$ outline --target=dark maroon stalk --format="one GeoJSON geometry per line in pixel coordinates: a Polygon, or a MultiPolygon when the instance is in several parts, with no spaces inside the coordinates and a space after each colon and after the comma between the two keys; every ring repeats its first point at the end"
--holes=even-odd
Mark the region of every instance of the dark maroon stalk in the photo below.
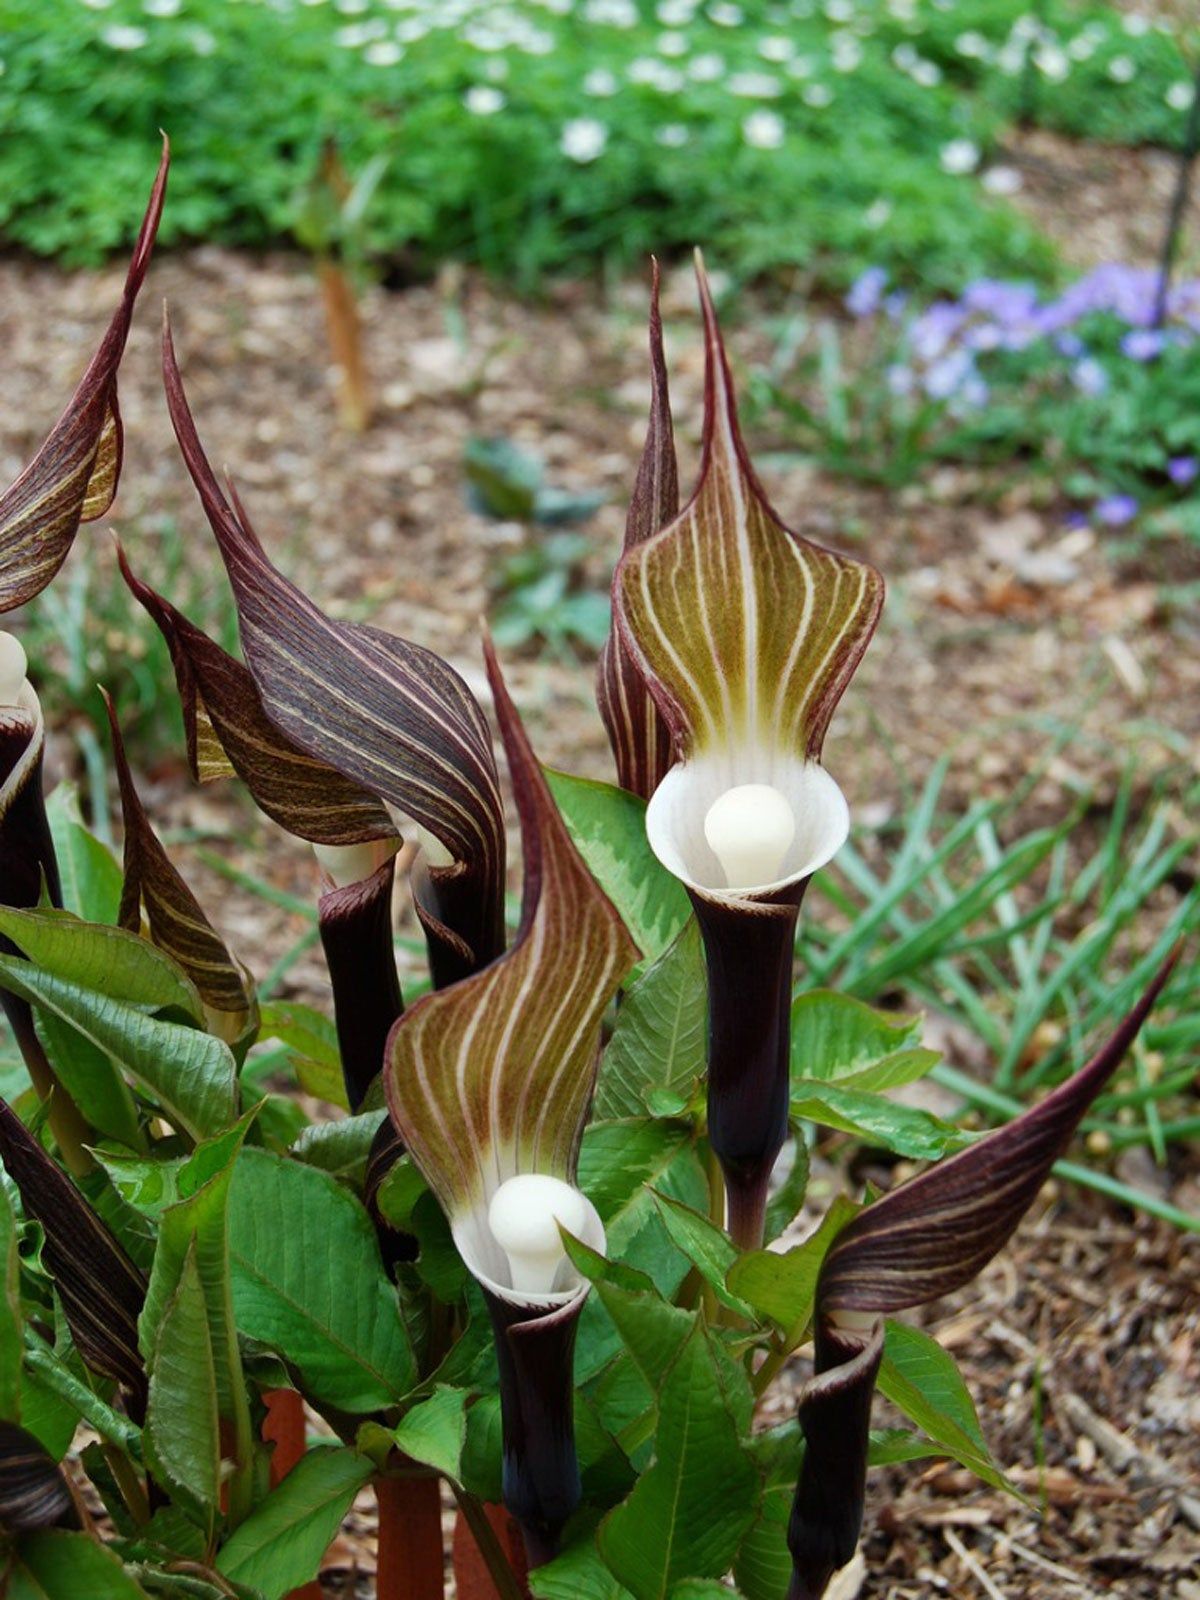
{"type": "Polygon", "coordinates": [[[508,1303],[485,1289],[484,1294],[493,1325],[498,1359],[502,1413],[504,1503],[522,1529],[530,1569],[547,1563],[557,1552],[562,1529],[580,1503],[581,1487],[575,1446],[573,1414],[573,1354],[582,1296],[562,1307],[542,1312],[508,1303]]]}
{"type": "Polygon", "coordinates": [[[727,1190],[729,1232],[741,1250],[761,1246],[770,1173],[787,1137],[790,1078],[789,1031],[795,930],[806,881],[785,891],[789,902],[729,902],[690,892],[704,941],[709,995],[708,1136],[721,1166],[727,1190]]]}
{"type": "Polygon", "coordinates": [[[394,953],[391,910],[394,869],[394,856],[368,877],[322,894],[318,907],[320,935],[331,980],[337,1033],[350,1112],[358,1112],[370,1087],[382,1069],[388,1031],[404,1009],[394,953]]]}

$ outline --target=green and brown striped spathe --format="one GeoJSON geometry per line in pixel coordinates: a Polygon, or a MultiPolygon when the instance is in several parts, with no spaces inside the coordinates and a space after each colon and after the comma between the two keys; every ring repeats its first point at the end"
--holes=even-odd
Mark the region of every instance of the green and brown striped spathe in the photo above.
{"type": "MultiPolygon", "coordinates": [[[[673,758],[671,735],[615,624],[599,656],[596,687],[598,707],[614,754],[620,786],[648,800],[671,765],[673,758]]],[[[654,260],[649,328],[651,398],[647,434],[627,517],[624,540],[625,549],[644,543],[677,515],[679,506],[678,476],[659,301],[660,271],[654,260]]]]}
{"type": "Polygon", "coordinates": [[[883,1351],[883,1316],[928,1302],[967,1284],[1007,1242],[1083,1118],[1129,1048],[1176,965],[1178,947],[1167,958],[1140,1000],[1094,1057],[1069,1080],[1016,1119],[866,1207],[842,1230],[820,1267],[816,1299],[814,1376],[799,1398],[799,1420],[807,1445],[787,1532],[795,1569],[787,1600],[820,1600],[833,1572],[853,1555],[861,1525],[867,1467],[871,1395],[883,1351]]]}
{"type": "Polygon", "coordinates": [[[753,470],[741,438],[729,368],[703,268],[697,263],[706,339],[705,415],[700,483],[693,498],[663,531],[624,552],[614,585],[616,617],[621,636],[664,715],[685,760],[694,754],[758,748],[818,759],[831,716],[874,631],[883,600],[883,579],[871,565],[837,554],[787,529],[773,512],[753,470]]]}
{"type": "Polygon", "coordinates": [[[182,706],[190,767],[196,780],[205,782],[237,774],[263,812],[294,835],[316,844],[347,845],[394,836],[396,830],[381,802],[359,785],[306,752],[279,730],[267,715],[252,672],[134,574],[123,550],[117,550],[126,584],[158,625],[170,650],[182,706]]]}
{"type": "Polygon", "coordinates": [[[339,772],[432,833],[454,859],[460,874],[478,888],[474,901],[484,909],[468,932],[458,928],[481,965],[498,953],[501,944],[505,843],[498,780],[486,719],[462,678],[433,652],[368,625],[338,622],[325,614],[271,564],[234,491],[224,494],[204,453],[184,393],[168,326],[164,326],[163,363],[168,404],[182,453],[217,540],[234,591],[245,654],[267,717],[301,750],[339,772]]]}
{"type": "Polygon", "coordinates": [[[522,923],[511,950],[483,971],[417,1001],[391,1031],[384,1075],[388,1102],[400,1135],[451,1220],[480,1207],[502,1182],[519,1173],[537,1172],[573,1181],[578,1147],[593,1091],[602,1015],[638,953],[614,907],[596,884],[569,838],[508,693],[489,642],[485,644],[487,666],[517,802],[525,855],[522,923]]]}
{"type": "Polygon", "coordinates": [[[54,1526],[76,1529],[80,1526],[79,1516],[64,1474],[38,1439],[13,1421],[3,1420],[0,1424],[0,1532],[17,1533],[54,1526]]]}
{"type": "Polygon", "coordinates": [[[49,583],[68,555],[80,523],[105,515],[115,495],[122,463],[123,438],[117,391],[117,374],[131,324],[135,303],[147,272],[165,196],[170,151],[164,137],[162,157],[127,274],[122,297],[103,338],[68,405],[32,461],[0,499],[0,611],[8,611],[29,601],[49,583]]]}
{"type": "Polygon", "coordinates": [[[76,1186],[62,1172],[8,1105],[0,1100],[0,1159],[19,1192],[25,1215],[40,1223],[45,1236],[43,1256],[53,1278],[75,1346],[89,1368],[120,1383],[126,1389],[128,1409],[137,1421],[145,1411],[146,1377],[138,1346],[137,1325],[146,1292],[146,1280],[76,1186]]]}
{"type": "Polygon", "coordinates": [[[1042,1101],[972,1145],[932,1167],[864,1209],[839,1236],[823,1262],[818,1289],[818,1315],[835,1323],[840,1316],[882,1315],[923,1304],[967,1284],[1009,1239],[1080,1122],[1127,1052],[1173,970],[1179,954],[1177,947],[1168,957],[1137,1004],[1088,1063],[1042,1101]]]}
{"type": "Polygon", "coordinates": [[[118,921],[128,932],[140,933],[144,911],[151,941],[174,960],[194,984],[204,1004],[208,1030],[233,1045],[257,1030],[258,1010],[253,981],[243,966],[234,959],[155,835],[134,784],[111,698],[102,690],[110,725],[124,821],[124,880],[118,921]]]}

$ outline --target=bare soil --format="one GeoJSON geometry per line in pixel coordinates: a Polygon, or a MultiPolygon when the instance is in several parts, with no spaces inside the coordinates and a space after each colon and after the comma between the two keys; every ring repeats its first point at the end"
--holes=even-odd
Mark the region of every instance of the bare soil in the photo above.
{"type": "MultiPolygon", "coordinates": [[[[378,414],[358,439],[337,428],[318,288],[304,261],[204,249],[156,261],[121,372],[128,460],[113,518],[137,568],[163,514],[175,517],[218,582],[212,543],[171,438],[157,371],[157,299],[168,296],[190,398],[211,457],[230,466],[265,542],[284,568],[335,614],[361,616],[439,650],[481,689],[478,631],[496,561],[528,535],[470,510],[463,492],[462,451],[471,434],[502,434],[540,454],[556,486],[604,490],[610,498],[591,523],[590,580],[604,584],[616,551],[645,416],[644,284],[561,287],[539,305],[517,304],[480,279],[449,272],[429,287],[365,293],[362,309],[378,414]]],[[[1196,549],[1116,550],[1101,533],[1065,529],[1052,495],[1023,476],[943,470],[926,486],[889,497],[795,468],[763,475],[783,517],[803,533],[869,556],[887,575],[891,594],[879,635],[836,720],[825,758],[855,805],[878,821],[899,810],[943,754],[952,761],[944,805],[1012,791],[1066,725],[1079,730],[1031,790],[1029,812],[1050,818],[1086,791],[1101,815],[1130,762],[1140,802],[1163,773],[1182,797],[1200,765],[1200,618],[1173,603],[1172,585],[1200,577],[1196,549]]],[[[1029,1506],[976,1486],[946,1465],[874,1473],[864,1543],[868,1574],[849,1568],[840,1598],[937,1595],[1039,1600],[1068,1596],[1200,1599],[1200,1241],[1052,1184],[1035,1215],[975,1288],[934,1309],[928,1320],[968,1373],[996,1458],[1011,1466],[1029,1506]]],[[[8,481],[37,446],[77,377],[119,292],[120,271],[68,275],[22,260],[0,260],[0,480],[8,481]]],[[[1027,177],[1024,201],[1081,267],[1108,256],[1151,259],[1170,173],[1161,157],[1112,153],[1030,134],[1011,153],[1027,177]]],[[[144,775],[154,815],[288,894],[311,900],[316,876],[308,854],[225,792],[192,790],[180,763],[144,775]]],[[[526,657],[505,664],[538,753],[592,776],[609,776],[609,758],[591,695],[591,664],[526,657]]],[[[261,974],[306,931],[304,919],[231,886],[187,851],[188,870],[220,927],[261,974]]],[[[668,352],[685,479],[696,463],[702,375],[698,322],[686,272],[674,271],[665,298],[668,352]]],[[[372,1526],[366,1509],[330,1554],[329,1593],[369,1592],[372,1526]]],[[[727,311],[734,365],[743,371],[770,346],[753,298],[727,311]]],[[[1159,1185],[1176,1203],[1200,1212],[1197,1153],[1179,1150],[1159,1185]]],[[[291,967],[287,992],[320,992],[321,966],[313,954],[291,967]]],[[[109,562],[103,528],[81,534],[109,562]]]]}

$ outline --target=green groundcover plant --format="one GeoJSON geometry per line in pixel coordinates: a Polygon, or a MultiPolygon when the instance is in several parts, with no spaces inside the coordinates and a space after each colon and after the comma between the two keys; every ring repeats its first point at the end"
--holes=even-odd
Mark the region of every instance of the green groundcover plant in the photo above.
{"type": "Polygon", "coordinates": [[[167,126],[184,158],[163,237],[255,244],[292,238],[331,139],[351,177],[378,175],[360,230],[365,253],[397,271],[426,270],[446,258],[475,260],[528,288],[547,272],[634,263],[702,237],[738,275],[797,263],[841,282],[875,261],[949,289],[984,271],[1050,272],[1049,248],[1005,201],[1015,175],[998,145],[1005,127],[1019,114],[1078,135],[1130,143],[1181,143],[1192,75],[1183,50],[1194,32],[1086,0],[778,0],[274,0],[4,0],[0,7],[0,232],[36,252],[90,262],[119,247],[133,229],[145,143],[167,126]]]}
{"type": "MultiPolygon", "coordinates": [[[[12,1600],[138,1600],[157,1595],[275,1600],[309,1581],[358,1492],[374,1483],[380,1500],[379,1595],[414,1600],[442,1592],[438,1479],[449,1482],[504,1597],[694,1600],[738,1592],[749,1600],[814,1600],[856,1548],[869,1464],[946,1455],[1003,1486],[953,1358],[895,1315],[963,1285],[1005,1242],[1172,975],[1174,952],[1092,1059],[1031,1109],[982,1138],[886,1097],[933,1066],[918,1024],[826,990],[792,992],[794,931],[808,881],[846,839],[847,803],[819,760],[825,730],[872,633],[884,595],[876,570],[788,533],[766,503],[743,446],[716,317],[700,272],[708,371],[703,459],[697,491],[681,511],[657,305],[651,317],[653,400],[598,685],[620,783],[591,783],[539,767],[487,639],[482,646],[521,828],[524,878],[520,927],[505,937],[506,834],[489,724],[461,677],[428,651],[369,626],[333,621],[271,564],[233,487],[220,485],[205,456],[168,328],[162,349],[167,400],[180,448],[234,589],[245,661],[228,653],[137,576],[138,552],[121,553],[124,578],[168,640],[196,777],[238,776],[266,813],[316,849],[333,1012],[257,1000],[254,984],[182,879],[144,811],[111,716],[124,825],[122,867],[41,784],[43,719],[20,643],[0,635],[0,986],[28,1078],[8,1075],[0,1116],[0,1562],[12,1600]],[[824,1123],[931,1166],[886,1194],[836,1200],[814,1233],[771,1251],[804,1201],[806,1123],[824,1123]],[[389,912],[401,836],[418,843],[411,881],[433,988],[406,1008],[397,977],[389,912]],[[812,1343],[813,1371],[793,1420],[756,1426],[756,1409],[786,1361],[812,1343]],[[281,1472],[273,1419],[301,1398],[323,1427],[281,1472]],[[529,1576],[511,1565],[480,1506],[503,1499],[522,1532],[529,1576]],[[268,1085],[283,1067],[343,1115],[313,1120],[268,1085]],[[909,1426],[871,1431],[875,1387],[898,1405],[909,1426]],[[788,1140],[795,1157],[781,1186],[769,1180],[788,1140]]],[[[165,155],[118,310],[72,401],[35,460],[0,500],[0,604],[11,610],[54,579],[80,526],[110,505],[122,463],[116,373],[164,201],[165,155]]]]}

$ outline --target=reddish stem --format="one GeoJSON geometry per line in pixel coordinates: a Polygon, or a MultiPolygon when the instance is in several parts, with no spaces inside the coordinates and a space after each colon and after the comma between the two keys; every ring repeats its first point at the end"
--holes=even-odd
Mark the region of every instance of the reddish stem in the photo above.
{"type": "MultiPolygon", "coordinates": [[[[453,1561],[458,1600],[501,1600],[490,1572],[464,1516],[460,1513],[456,1520],[453,1541],[453,1561]]],[[[482,1508],[500,1543],[524,1594],[528,1593],[527,1583],[528,1571],[524,1539],[518,1525],[502,1504],[486,1504],[482,1508]]]]}
{"type": "Polygon", "coordinates": [[[382,1476],[375,1480],[378,1515],[377,1600],[444,1600],[444,1561],[439,1480],[434,1476],[382,1476]]]}
{"type": "MultiPolygon", "coordinates": [[[[267,1414],[262,1427],[263,1442],[274,1445],[269,1464],[270,1483],[273,1489],[301,1459],[306,1451],[306,1429],[303,1402],[299,1393],[291,1389],[277,1389],[264,1393],[267,1414]]],[[[323,1600],[319,1582],[315,1580],[290,1592],[284,1600],[323,1600]]]]}

